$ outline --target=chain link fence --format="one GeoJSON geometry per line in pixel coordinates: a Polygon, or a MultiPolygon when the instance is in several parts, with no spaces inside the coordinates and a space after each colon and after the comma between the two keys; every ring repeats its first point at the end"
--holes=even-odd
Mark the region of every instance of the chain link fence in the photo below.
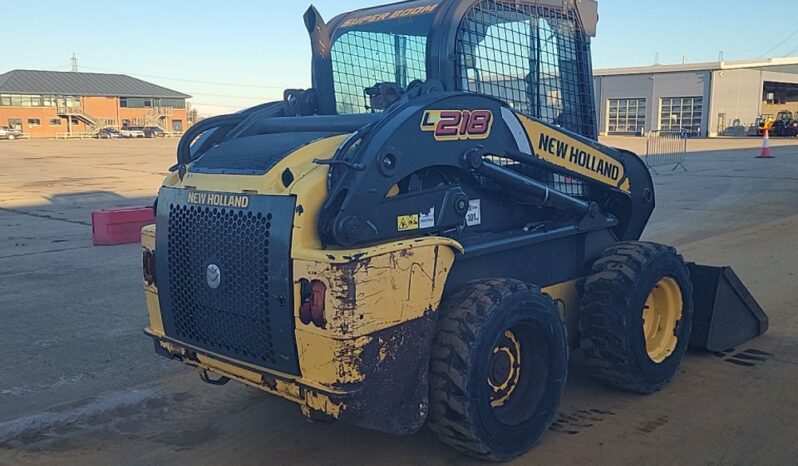
{"type": "Polygon", "coordinates": [[[657,168],[664,168],[671,167],[672,172],[681,167],[685,172],[687,170],[684,164],[687,155],[689,134],[684,131],[654,131],[647,134],[646,147],[646,154],[645,161],[650,170],[658,175],[657,168]]]}

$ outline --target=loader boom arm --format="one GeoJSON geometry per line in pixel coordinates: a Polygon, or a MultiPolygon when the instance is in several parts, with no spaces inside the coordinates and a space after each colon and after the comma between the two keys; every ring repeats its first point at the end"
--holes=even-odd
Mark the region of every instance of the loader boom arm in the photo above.
{"type": "Polygon", "coordinates": [[[331,165],[328,196],[319,218],[319,233],[324,243],[331,246],[352,247],[423,235],[451,236],[459,239],[516,229],[556,218],[560,224],[573,224],[588,229],[613,227],[618,239],[639,239],[654,208],[654,197],[651,178],[640,159],[633,154],[608,148],[581,136],[517,113],[496,99],[473,94],[437,92],[413,97],[407,96],[388,110],[380,120],[354,134],[331,161],[321,161],[331,165]],[[470,209],[473,215],[476,201],[479,205],[479,222],[467,218],[470,209]]]}

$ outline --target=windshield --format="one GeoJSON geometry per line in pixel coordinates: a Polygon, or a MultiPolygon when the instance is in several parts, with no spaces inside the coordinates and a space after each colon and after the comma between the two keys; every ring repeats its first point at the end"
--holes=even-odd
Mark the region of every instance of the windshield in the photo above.
{"type": "Polygon", "coordinates": [[[418,6],[383,8],[355,13],[344,19],[337,30],[331,53],[337,110],[340,115],[372,112],[365,90],[379,83],[393,83],[405,90],[413,80],[427,80],[426,61],[427,40],[438,3],[430,2],[419,2],[418,6]]]}

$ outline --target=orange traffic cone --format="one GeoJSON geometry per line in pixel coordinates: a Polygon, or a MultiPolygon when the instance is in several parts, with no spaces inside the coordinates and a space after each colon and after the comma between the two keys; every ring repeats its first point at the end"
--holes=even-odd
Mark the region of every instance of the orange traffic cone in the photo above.
{"type": "Polygon", "coordinates": [[[769,131],[770,130],[766,129],[764,134],[763,145],[761,155],[756,158],[761,159],[771,159],[776,158],[771,155],[771,151],[769,141],[769,131]]]}

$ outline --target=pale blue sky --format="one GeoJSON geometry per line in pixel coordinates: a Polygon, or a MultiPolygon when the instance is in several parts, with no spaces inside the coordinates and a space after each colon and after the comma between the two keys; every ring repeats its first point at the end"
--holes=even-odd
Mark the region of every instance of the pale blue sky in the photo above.
{"type": "MultiPolygon", "coordinates": [[[[279,97],[286,87],[305,87],[309,85],[309,47],[301,16],[310,2],[306,0],[259,1],[251,0],[145,0],[112,2],[83,0],[61,1],[52,0],[20,1],[2,0],[2,24],[0,28],[0,73],[13,69],[70,70],[70,54],[77,53],[81,71],[124,73],[194,95],[193,104],[206,114],[225,113],[279,97]]],[[[600,0],[599,34],[592,44],[595,68],[653,64],[657,51],[662,64],[680,63],[684,55],[689,62],[716,61],[722,49],[727,60],[798,55],[798,0],[762,3],[747,0],[600,0]]],[[[315,0],[315,4],[328,20],[340,12],[383,3],[379,0],[315,0]]]]}

